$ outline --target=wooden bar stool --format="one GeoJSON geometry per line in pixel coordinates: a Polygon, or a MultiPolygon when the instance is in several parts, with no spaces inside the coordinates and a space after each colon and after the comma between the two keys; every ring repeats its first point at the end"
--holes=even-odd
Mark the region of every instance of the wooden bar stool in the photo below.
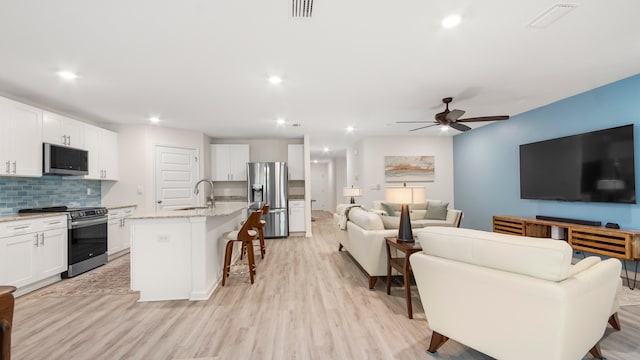
{"type": "Polygon", "coordinates": [[[0,360],[10,360],[11,356],[11,333],[15,301],[14,298],[13,293],[17,288],[13,286],[0,286],[0,360]]]}
{"type": "Polygon", "coordinates": [[[267,215],[269,211],[269,204],[265,204],[262,209],[262,219],[261,219],[256,227],[258,231],[259,237],[258,236],[260,250],[261,254],[261,258],[264,259],[266,251],[264,235],[264,228],[266,225],[266,220],[263,218],[267,215]]]}
{"type": "Polygon", "coordinates": [[[226,284],[226,279],[229,275],[230,271],[232,254],[235,241],[236,242],[241,242],[241,253],[246,247],[251,285],[254,283],[255,268],[255,264],[253,248],[253,240],[255,240],[258,234],[257,231],[253,230],[259,222],[262,214],[262,210],[258,210],[251,213],[246,221],[243,225],[240,230],[224,234],[227,241],[223,269],[222,287],[226,284]]]}

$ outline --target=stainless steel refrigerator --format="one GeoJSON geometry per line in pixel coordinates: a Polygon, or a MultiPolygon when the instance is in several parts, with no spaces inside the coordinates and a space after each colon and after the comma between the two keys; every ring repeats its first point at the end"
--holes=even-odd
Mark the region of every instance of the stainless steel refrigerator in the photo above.
{"type": "Polygon", "coordinates": [[[269,204],[269,211],[265,218],[266,222],[264,233],[265,238],[271,238],[286,237],[289,235],[288,222],[287,197],[288,174],[286,162],[254,162],[247,164],[247,170],[248,202],[255,203],[254,208],[261,208],[263,204],[269,204]]]}

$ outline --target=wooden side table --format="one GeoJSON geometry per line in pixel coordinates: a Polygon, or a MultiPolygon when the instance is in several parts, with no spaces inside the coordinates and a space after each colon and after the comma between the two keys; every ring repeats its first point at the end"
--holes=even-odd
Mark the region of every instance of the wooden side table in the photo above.
{"type": "Polygon", "coordinates": [[[392,268],[403,274],[406,300],[407,304],[408,318],[413,319],[412,310],[410,282],[412,272],[409,260],[409,256],[414,253],[422,251],[421,245],[417,242],[409,243],[397,241],[396,237],[385,237],[387,254],[387,294],[390,295],[391,279],[391,270],[392,268]],[[391,248],[392,247],[404,253],[406,257],[391,257],[391,248]]]}

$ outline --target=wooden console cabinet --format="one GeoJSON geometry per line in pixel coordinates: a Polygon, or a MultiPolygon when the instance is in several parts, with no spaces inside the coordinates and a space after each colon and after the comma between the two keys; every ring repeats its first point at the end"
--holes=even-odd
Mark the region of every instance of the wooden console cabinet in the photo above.
{"type": "Polygon", "coordinates": [[[551,227],[555,226],[565,229],[566,239],[573,249],[625,260],[635,261],[640,260],[640,231],[611,229],[593,226],[580,225],[568,223],[516,217],[506,216],[493,216],[493,232],[540,238],[551,237],[551,227]]]}

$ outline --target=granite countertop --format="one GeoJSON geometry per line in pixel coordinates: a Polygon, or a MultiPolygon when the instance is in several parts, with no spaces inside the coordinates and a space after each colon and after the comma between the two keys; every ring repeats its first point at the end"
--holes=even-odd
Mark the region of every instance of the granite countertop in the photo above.
{"type": "Polygon", "coordinates": [[[137,207],[137,205],[135,204],[126,204],[122,205],[123,204],[119,205],[102,205],[105,207],[109,210],[113,210],[118,209],[132,207],[137,207]]]}
{"type": "Polygon", "coordinates": [[[248,208],[250,204],[246,202],[226,202],[224,203],[216,203],[215,209],[203,208],[199,208],[188,210],[176,210],[154,211],[133,215],[127,219],[129,220],[144,219],[176,218],[201,217],[206,217],[225,216],[248,208]]]}
{"type": "Polygon", "coordinates": [[[50,212],[52,213],[36,213],[20,214],[16,214],[6,215],[0,216],[0,222],[8,222],[13,221],[26,220],[38,218],[52,217],[59,216],[67,216],[63,213],[50,212]]]}

